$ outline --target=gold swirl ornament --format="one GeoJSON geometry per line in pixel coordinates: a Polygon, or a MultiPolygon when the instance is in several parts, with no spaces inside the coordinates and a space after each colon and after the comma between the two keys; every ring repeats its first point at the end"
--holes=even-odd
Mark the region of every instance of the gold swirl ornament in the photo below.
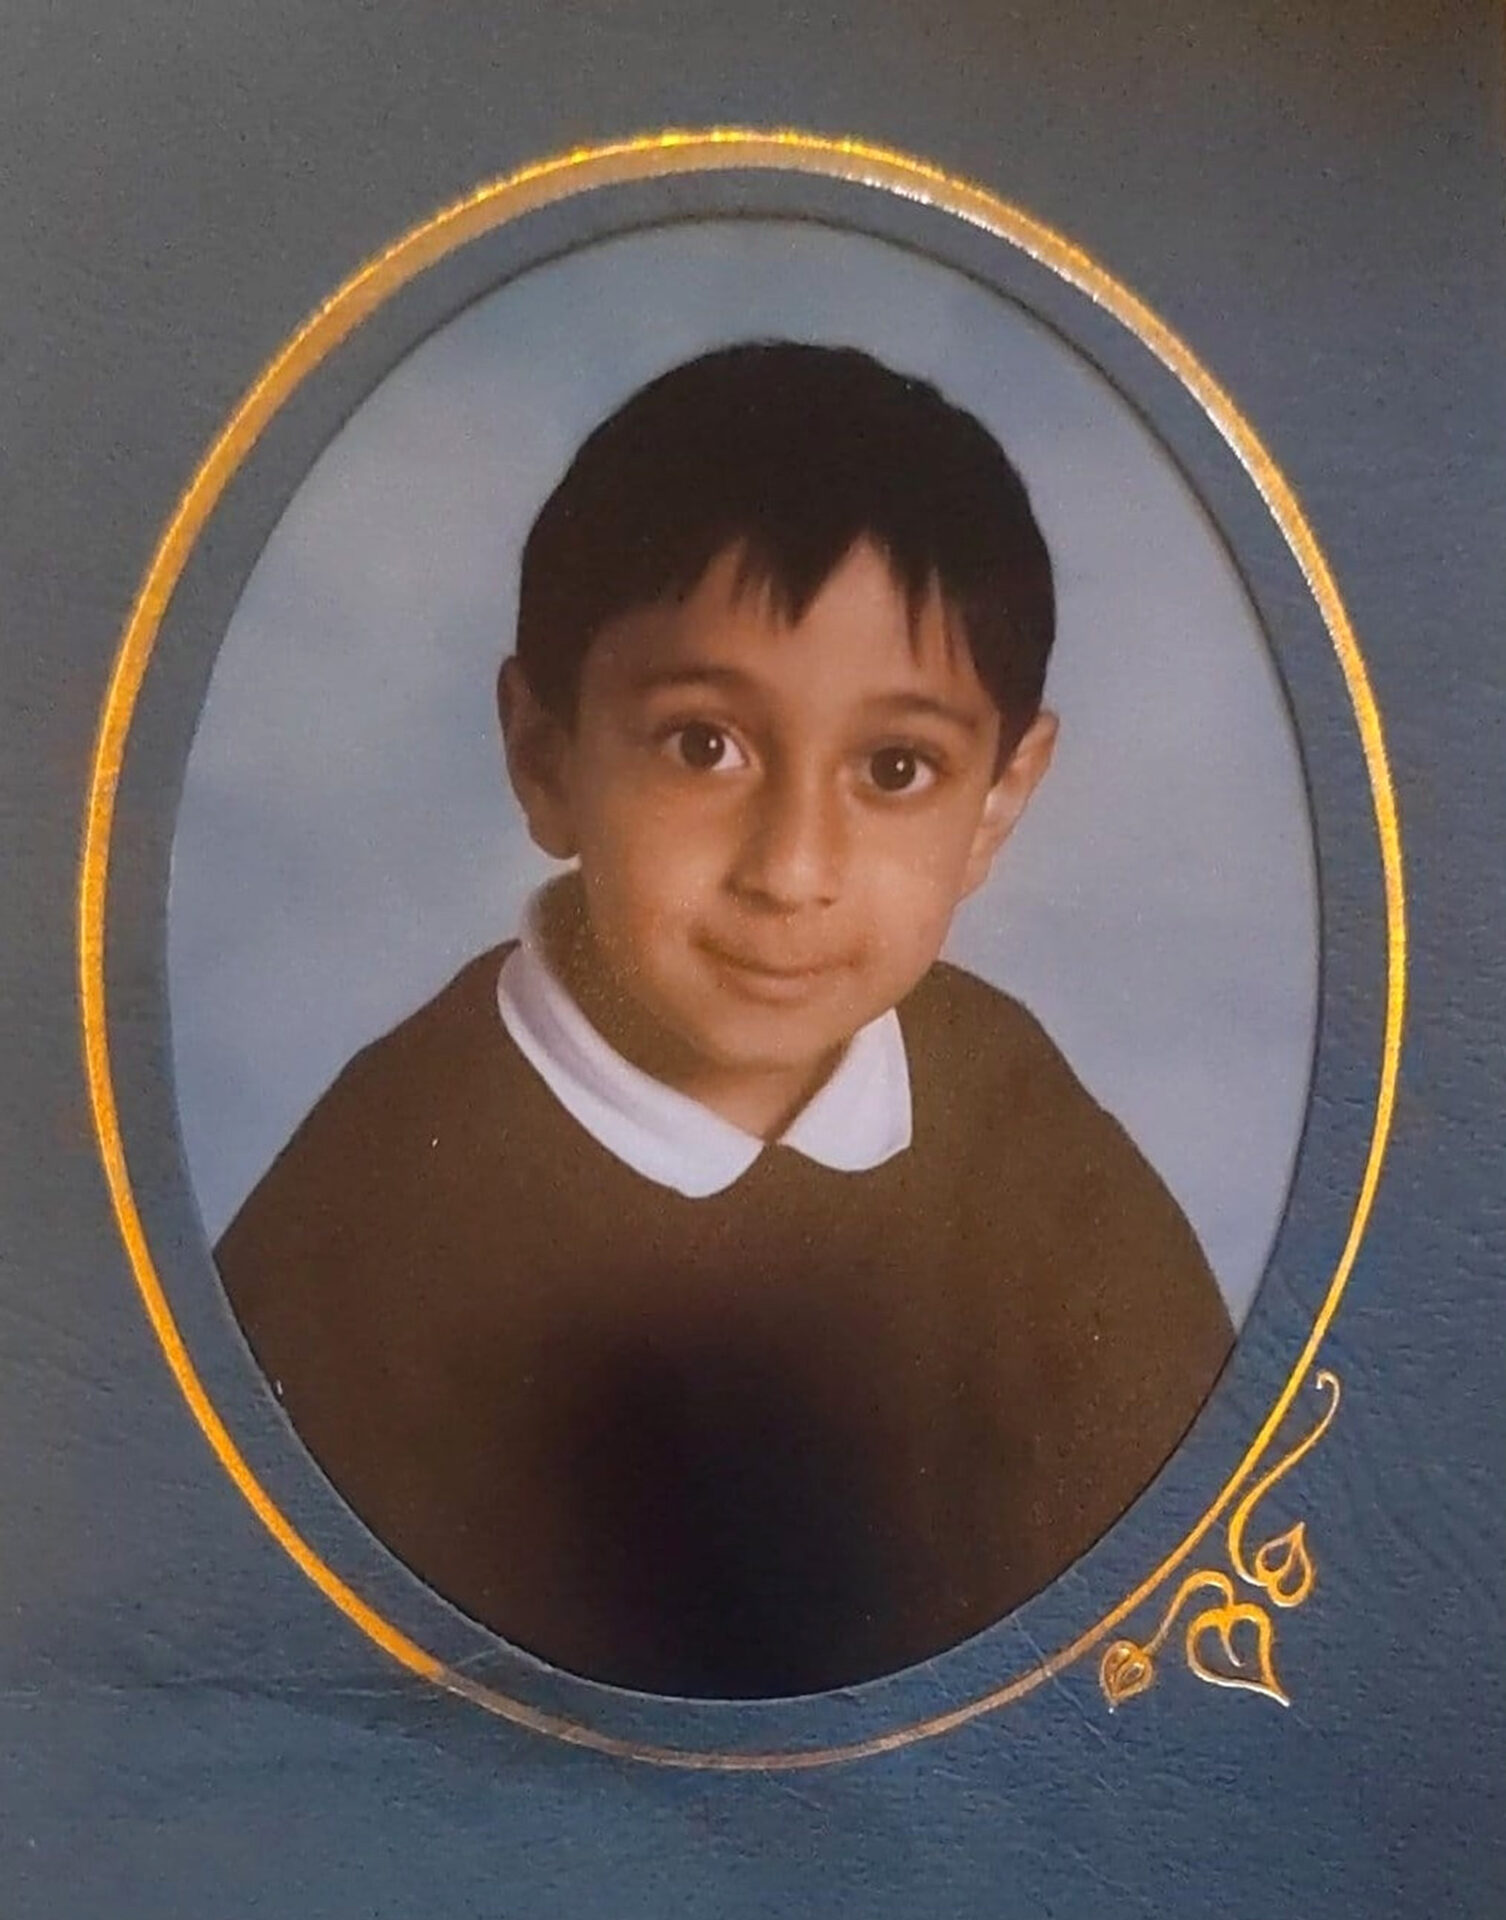
{"type": "Polygon", "coordinates": [[[1286,1707],[1291,1702],[1277,1675],[1274,1662],[1274,1624],[1268,1608],[1293,1609],[1307,1601],[1317,1574],[1301,1521],[1264,1542],[1248,1557],[1244,1539],[1252,1513],[1272,1487],[1318,1443],[1337,1413],[1341,1395],[1337,1375],[1323,1368],[1313,1381],[1328,1402],[1311,1431],[1248,1489],[1233,1510],[1225,1541],[1233,1574],[1217,1568],[1196,1569],[1182,1581],[1153,1635],[1143,1643],[1123,1638],[1114,1640],[1100,1656],[1100,1686],[1111,1711],[1149,1689],[1157,1678],[1157,1658],[1188,1602],[1196,1596],[1211,1596],[1216,1603],[1202,1607],[1187,1620],[1183,1637],[1184,1657],[1194,1676],[1208,1684],[1262,1694],[1286,1707]],[[1260,1598],[1240,1594],[1236,1579],[1260,1598]]]}

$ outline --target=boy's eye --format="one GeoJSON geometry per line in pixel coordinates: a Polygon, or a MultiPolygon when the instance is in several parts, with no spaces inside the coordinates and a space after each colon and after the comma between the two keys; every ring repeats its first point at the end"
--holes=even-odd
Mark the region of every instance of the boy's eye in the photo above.
{"type": "Polygon", "coordinates": [[[868,776],[874,787],[885,793],[902,793],[920,791],[932,785],[936,777],[936,768],[916,750],[901,746],[885,747],[870,755],[867,764],[868,776]]]}
{"type": "Polygon", "coordinates": [[[705,772],[738,770],[747,766],[747,758],[731,735],[723,729],[710,723],[694,722],[675,728],[665,739],[666,748],[677,762],[692,771],[705,772]]]}

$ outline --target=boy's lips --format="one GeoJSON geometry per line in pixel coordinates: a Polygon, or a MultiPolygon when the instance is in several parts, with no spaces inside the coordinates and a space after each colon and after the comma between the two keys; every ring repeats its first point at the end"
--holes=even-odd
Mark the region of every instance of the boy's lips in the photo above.
{"type": "Polygon", "coordinates": [[[713,940],[702,940],[699,944],[702,951],[737,988],[755,998],[784,1002],[801,998],[844,969],[844,961],[824,956],[793,961],[785,954],[777,958],[726,945],[713,940]]]}

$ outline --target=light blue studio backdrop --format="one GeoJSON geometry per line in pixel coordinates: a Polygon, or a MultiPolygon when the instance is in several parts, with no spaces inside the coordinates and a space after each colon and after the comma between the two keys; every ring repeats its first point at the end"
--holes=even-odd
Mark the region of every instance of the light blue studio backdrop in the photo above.
{"type": "Polygon", "coordinates": [[[355,413],[294,497],[260,560],[226,635],[191,755],[173,855],[168,962],[178,1093],[189,1170],[209,1236],[216,1237],[306,1111],[352,1054],[434,993],[468,957],[515,930],[524,897],[551,868],[529,845],[503,775],[491,690],[513,629],[517,556],[531,519],[587,429],[663,368],[731,339],[774,335],[856,345],[935,383],[995,431],[1024,474],[1056,564],[1061,623],[1047,696],[1063,718],[1058,760],[986,889],[958,914],[947,954],[1025,1001],[1162,1173],[1194,1223],[1237,1318],[1246,1310],[1277,1228],[1304,1109],[1317,998],[1316,888],[1303,784],[1279,686],[1253,612],[1219,538],[1168,457],[1117,394],[1055,335],[963,277],[871,239],[797,224],[708,222],[622,238],[569,256],[497,291],[424,342],[355,413]]]}

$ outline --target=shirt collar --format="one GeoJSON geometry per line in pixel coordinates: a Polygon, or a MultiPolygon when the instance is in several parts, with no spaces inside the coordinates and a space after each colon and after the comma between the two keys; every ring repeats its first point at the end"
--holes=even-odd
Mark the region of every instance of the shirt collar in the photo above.
{"type": "MultiPolygon", "coordinates": [[[[496,987],[500,1017],[511,1038],[560,1103],[599,1144],[639,1174],[688,1198],[704,1198],[726,1189],[747,1171],[767,1143],[640,1070],[618,1053],[589,1022],[549,963],[541,933],[538,893],[529,903],[521,940],[504,961],[496,987]]],[[[855,1033],[836,1069],[785,1131],[779,1143],[832,1170],[854,1172],[874,1168],[910,1146],[912,1126],[911,1090],[903,1038],[897,1014],[891,1009],[855,1033]]]]}

